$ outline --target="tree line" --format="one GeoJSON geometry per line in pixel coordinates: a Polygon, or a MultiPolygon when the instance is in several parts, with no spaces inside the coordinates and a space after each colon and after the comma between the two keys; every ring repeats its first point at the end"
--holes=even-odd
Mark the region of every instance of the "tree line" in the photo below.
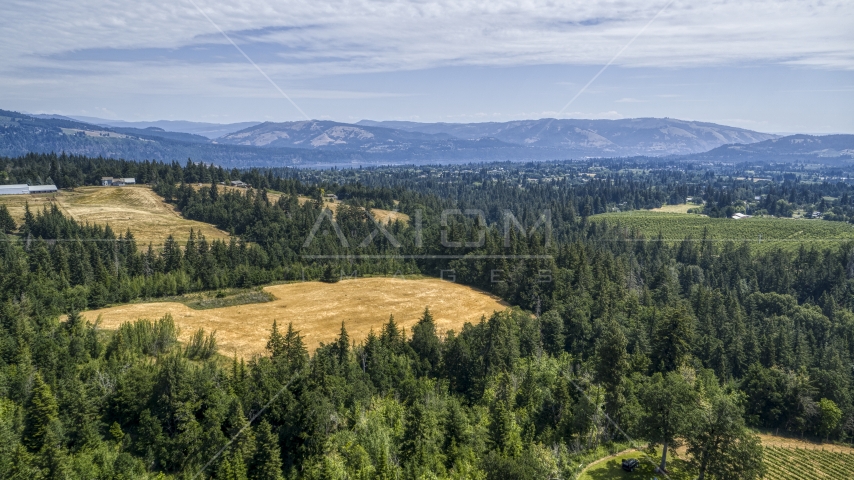
{"type": "MultiPolygon", "coordinates": [[[[653,462],[666,469],[674,446],[685,444],[691,471],[706,478],[760,478],[763,472],[761,447],[749,426],[849,442],[854,432],[851,361],[854,356],[854,245],[754,253],[748,244],[717,243],[701,237],[671,244],[585,218],[577,192],[592,192],[593,184],[559,187],[554,199],[534,188],[520,191],[515,183],[487,189],[468,188],[462,197],[394,184],[372,186],[370,181],[335,184],[254,172],[253,189],[227,191],[216,184],[193,187],[181,165],[171,165],[168,173],[175,182],[157,181],[156,191],[189,218],[211,223],[231,233],[229,241],[208,240],[194,232],[184,245],[168,238],[161,245],[137,246],[132,231],[116,234],[108,226],[80,225],[54,207],[28,213],[14,235],[0,234],[0,472],[3,478],[192,478],[198,473],[207,478],[572,478],[581,459],[595,448],[635,439],[663,447],[653,462]],[[104,332],[78,315],[85,308],[196,291],[257,285],[274,281],[331,280],[356,275],[453,274],[456,281],[487,290],[518,306],[452,332],[439,331],[428,309],[408,332],[385,312],[376,312],[379,327],[362,342],[352,342],[343,323],[337,339],[309,353],[298,330],[299,318],[279,318],[271,326],[266,356],[226,360],[216,354],[215,334],[199,331],[182,347],[172,318],[127,323],[115,332],[104,332]],[[384,226],[397,245],[367,215],[378,207],[398,208],[412,219],[384,226]],[[552,228],[503,230],[507,209],[526,227],[534,226],[542,209],[551,210],[552,228]],[[485,226],[476,216],[454,215],[442,226],[443,209],[482,209],[485,226]],[[336,192],[343,201],[334,217],[324,209],[323,192],[336,192]],[[483,244],[448,248],[441,240],[443,230],[449,239],[483,244]]],[[[649,177],[647,191],[664,188],[649,177]]]]}

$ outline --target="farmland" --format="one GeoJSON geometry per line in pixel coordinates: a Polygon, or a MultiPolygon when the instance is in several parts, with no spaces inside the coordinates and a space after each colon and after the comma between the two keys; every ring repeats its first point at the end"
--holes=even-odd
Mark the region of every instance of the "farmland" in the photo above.
{"type": "Polygon", "coordinates": [[[678,242],[689,236],[698,241],[707,232],[708,238],[715,242],[731,241],[736,243],[749,242],[759,249],[767,249],[775,247],[794,248],[801,244],[829,246],[837,245],[841,242],[854,240],[854,226],[841,222],[776,218],[751,218],[736,220],[725,218],[711,218],[703,216],[668,212],[633,211],[629,212],[608,213],[591,216],[591,220],[606,222],[610,225],[636,230],[649,239],[657,238],[659,234],[667,242],[678,242]]]}
{"type": "Polygon", "coordinates": [[[819,480],[842,480],[851,478],[854,471],[854,454],[849,452],[833,451],[833,447],[828,447],[828,450],[813,448],[808,449],[800,448],[788,448],[776,446],[766,446],[764,453],[767,470],[765,478],[771,480],[792,480],[796,479],[819,480]]]}
{"type": "MultiPolygon", "coordinates": [[[[765,480],[792,480],[796,479],[823,480],[839,480],[851,478],[851,473],[854,469],[854,449],[841,446],[816,444],[801,440],[772,435],[760,434],[760,438],[764,447],[764,462],[767,469],[765,480]]],[[[606,480],[624,478],[633,478],[640,475],[644,478],[652,478],[654,466],[659,462],[660,448],[652,458],[646,453],[631,448],[615,454],[604,457],[590,463],[579,473],[579,480],[606,480]],[[642,462],[634,474],[623,472],[620,466],[621,460],[635,457],[642,462]]],[[[684,460],[685,448],[678,448],[668,463],[671,479],[692,478],[696,476],[684,460]]]]}
{"type": "Polygon", "coordinates": [[[33,213],[51,204],[55,204],[63,213],[82,223],[109,225],[117,235],[130,229],[140,246],[152,243],[159,246],[170,233],[181,243],[185,242],[191,229],[201,233],[210,240],[227,237],[226,233],[206,223],[184,219],[172,206],[166,203],[148,187],[140,185],[120,187],[81,187],[71,191],[63,191],[50,195],[18,195],[0,196],[0,204],[6,204],[13,217],[20,224],[23,218],[27,202],[33,213]]]}
{"type": "Polygon", "coordinates": [[[221,353],[228,355],[237,354],[244,357],[263,353],[274,319],[285,328],[290,321],[305,337],[306,346],[312,351],[322,342],[330,342],[338,335],[343,321],[352,340],[359,341],[364,339],[372,329],[377,333],[392,313],[399,325],[409,329],[418,321],[425,307],[429,307],[434,317],[438,332],[442,334],[451,329],[459,330],[465,322],[476,323],[480,318],[505,309],[507,305],[495,297],[471,288],[438,279],[364,278],[333,283],[305,282],[269,286],[263,290],[275,297],[274,301],[200,310],[196,310],[180,302],[161,302],[129,304],[85,312],[85,316],[91,321],[101,318],[101,328],[116,329],[121,323],[141,318],[156,319],[170,313],[181,331],[178,339],[185,341],[200,327],[209,332],[216,330],[221,353]]]}

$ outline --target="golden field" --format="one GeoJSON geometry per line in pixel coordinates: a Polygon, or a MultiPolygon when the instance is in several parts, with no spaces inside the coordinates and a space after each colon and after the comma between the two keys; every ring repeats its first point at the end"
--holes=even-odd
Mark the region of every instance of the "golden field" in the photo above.
{"type": "MultiPolygon", "coordinates": [[[[408,223],[411,219],[407,214],[397,211],[396,211],[375,208],[371,209],[371,213],[378,222],[386,225],[399,220],[404,223],[408,223]]],[[[332,201],[328,200],[324,202],[324,206],[330,210],[335,216],[339,207],[342,203],[339,201],[332,201]]],[[[312,200],[311,198],[299,195],[298,200],[301,205],[312,200]]]]}
{"type": "Polygon", "coordinates": [[[80,187],[72,191],[61,191],[55,194],[45,195],[18,195],[0,196],[0,204],[6,204],[13,217],[20,224],[24,215],[25,204],[28,203],[33,214],[47,205],[56,204],[62,212],[80,222],[104,225],[109,224],[117,235],[124,232],[129,228],[141,247],[150,243],[161,245],[167,236],[171,234],[181,243],[185,242],[191,229],[203,234],[210,240],[217,238],[225,238],[229,235],[209,224],[185,219],[170,205],[166,203],[148,185],[117,187],[80,187]]]}
{"type": "Polygon", "coordinates": [[[84,317],[93,322],[100,317],[102,329],[115,329],[124,322],[145,318],[153,320],[170,313],[180,330],[179,339],[185,342],[199,327],[208,332],[216,330],[220,354],[228,356],[236,354],[242,357],[263,354],[273,321],[277,321],[281,330],[286,330],[289,322],[304,336],[304,341],[311,352],[320,342],[329,343],[337,337],[343,320],[351,340],[358,342],[366,338],[372,328],[377,334],[392,313],[398,325],[410,330],[420,317],[425,307],[429,307],[435,319],[438,333],[443,334],[450,329],[458,330],[467,322],[477,323],[483,315],[488,317],[495,311],[502,311],[509,306],[497,298],[479,290],[442,280],[425,278],[411,279],[376,277],[341,281],[337,283],[305,282],[268,286],[263,289],[275,297],[274,301],[203,310],[195,310],[179,302],[160,302],[129,304],[84,312],[84,317]]]}

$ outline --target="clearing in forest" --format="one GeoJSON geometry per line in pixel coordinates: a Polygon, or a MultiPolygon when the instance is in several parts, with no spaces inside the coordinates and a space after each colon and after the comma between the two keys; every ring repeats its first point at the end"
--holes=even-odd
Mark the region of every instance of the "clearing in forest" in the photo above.
{"type": "MultiPolygon", "coordinates": [[[[404,223],[408,223],[411,219],[407,214],[397,211],[374,208],[371,209],[371,213],[377,221],[383,224],[389,224],[399,220],[404,223]]],[[[323,203],[325,207],[332,211],[333,215],[336,214],[339,207],[343,203],[339,200],[327,200],[323,203]]],[[[301,205],[312,200],[311,198],[299,195],[298,200],[301,205]]]]}
{"type": "Polygon", "coordinates": [[[675,205],[663,205],[662,207],[656,208],[648,210],[652,212],[671,213],[678,213],[687,214],[689,209],[696,208],[702,208],[702,206],[694,204],[677,204],[675,205]]]}
{"type": "Polygon", "coordinates": [[[200,310],[195,310],[180,302],[162,302],[129,304],[84,312],[85,317],[93,323],[100,315],[102,328],[117,329],[122,323],[144,318],[152,320],[171,314],[180,330],[179,339],[185,342],[199,327],[208,332],[216,330],[220,354],[249,357],[255,354],[264,354],[273,321],[277,321],[280,329],[285,331],[290,321],[302,334],[310,352],[322,342],[329,343],[339,335],[343,320],[351,340],[358,342],[365,339],[371,330],[378,334],[392,313],[398,326],[406,328],[408,333],[421,316],[426,306],[430,308],[440,335],[451,329],[459,331],[466,322],[477,323],[482,316],[489,317],[493,312],[505,310],[508,306],[496,297],[466,286],[434,278],[405,279],[401,278],[372,277],[340,281],[336,283],[306,282],[276,285],[263,288],[276,299],[268,302],[200,310]]]}
{"type": "Polygon", "coordinates": [[[642,211],[635,211],[599,214],[589,217],[593,221],[603,221],[611,225],[639,231],[648,239],[656,239],[660,233],[664,240],[670,242],[678,242],[690,236],[696,241],[700,241],[707,230],[709,239],[715,242],[731,241],[737,244],[748,242],[756,250],[766,250],[777,247],[795,249],[802,245],[811,246],[834,247],[843,242],[854,241],[854,226],[843,222],[816,220],[779,218],[747,218],[743,219],[717,218],[679,213],[642,211]]]}
{"type": "Polygon", "coordinates": [[[0,204],[6,204],[15,220],[20,224],[24,215],[25,204],[29,203],[30,209],[33,214],[52,203],[57,205],[63,213],[82,223],[109,225],[118,236],[130,228],[139,246],[143,249],[149,242],[159,247],[170,233],[181,245],[188,239],[190,229],[200,232],[209,240],[228,237],[227,233],[220,230],[209,224],[185,219],[177,212],[173,206],[168,204],[147,185],[116,187],[79,187],[72,191],[63,191],[49,195],[18,195],[0,196],[0,204]]]}

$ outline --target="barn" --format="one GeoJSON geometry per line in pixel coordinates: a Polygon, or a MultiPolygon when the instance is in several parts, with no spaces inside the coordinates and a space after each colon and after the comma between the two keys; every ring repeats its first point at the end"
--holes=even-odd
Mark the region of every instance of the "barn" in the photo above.
{"type": "Polygon", "coordinates": [[[0,195],[8,195],[29,194],[29,186],[26,184],[17,184],[13,185],[0,185],[0,195]]]}
{"type": "Polygon", "coordinates": [[[32,194],[55,193],[59,189],[54,185],[36,185],[32,186],[25,184],[17,184],[15,185],[0,185],[0,195],[19,195],[32,194]]]}
{"type": "Polygon", "coordinates": [[[35,186],[28,186],[28,193],[30,194],[49,193],[53,193],[57,192],[57,187],[54,185],[39,185],[35,186]]]}

